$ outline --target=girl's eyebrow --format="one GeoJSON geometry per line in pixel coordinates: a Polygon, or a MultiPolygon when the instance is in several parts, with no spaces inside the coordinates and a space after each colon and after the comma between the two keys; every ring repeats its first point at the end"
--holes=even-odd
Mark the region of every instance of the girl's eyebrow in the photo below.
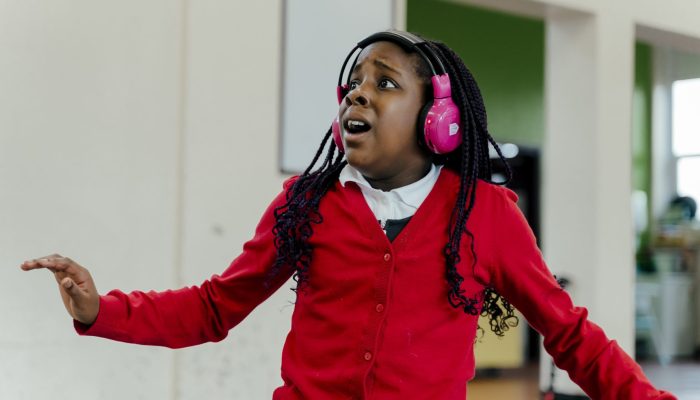
{"type": "Polygon", "coordinates": [[[390,66],[381,60],[379,59],[375,59],[373,62],[374,65],[380,68],[386,69],[395,73],[399,75],[401,75],[401,72],[394,68],[390,66]]]}
{"type": "MultiPolygon", "coordinates": [[[[375,59],[371,62],[377,67],[383,69],[388,70],[398,75],[403,75],[400,71],[393,67],[387,64],[383,61],[379,59],[375,59]]],[[[356,72],[363,64],[363,62],[361,62],[356,65],[351,73],[351,74],[356,72]]]]}

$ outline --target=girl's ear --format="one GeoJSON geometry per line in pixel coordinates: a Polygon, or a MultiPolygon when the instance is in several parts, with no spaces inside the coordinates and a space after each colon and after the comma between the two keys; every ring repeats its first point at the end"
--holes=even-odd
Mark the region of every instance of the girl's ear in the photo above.
{"type": "MultiPolygon", "coordinates": [[[[418,118],[416,126],[418,143],[420,147],[426,150],[432,154],[432,153],[426,143],[425,123],[428,113],[432,107],[433,103],[432,96],[430,96],[426,93],[424,96],[425,101],[424,105],[418,114],[418,118]]],[[[427,87],[426,90],[430,90],[427,87]]]]}

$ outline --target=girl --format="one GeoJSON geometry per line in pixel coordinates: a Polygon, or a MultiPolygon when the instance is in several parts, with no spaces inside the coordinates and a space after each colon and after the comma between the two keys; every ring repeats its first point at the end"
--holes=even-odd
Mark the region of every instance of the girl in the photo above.
{"type": "Polygon", "coordinates": [[[338,91],[339,112],[306,172],[289,180],[262,217],[256,232],[227,270],[198,286],[160,293],[112,291],[100,297],[87,270],[71,260],[56,254],[22,263],[23,270],[45,268],[54,272],[65,305],[79,333],[128,342],[177,348],[219,340],[292,276],[296,281],[296,303],[282,358],[283,386],[275,390],[273,399],[466,399],[466,382],[474,376],[473,346],[479,313],[488,316],[491,330],[499,335],[515,323],[514,305],[544,337],[544,345],[559,366],[594,399],[675,399],[673,395],[655,389],[630,357],[596,325],[588,321],[586,309],[575,307],[545,266],[530,229],[516,205],[516,194],[490,182],[489,143],[501,154],[487,130],[486,113],[477,84],[459,57],[446,46],[399,30],[376,33],[357,44],[341,68],[338,91]],[[342,84],[346,64],[357,49],[362,50],[349,69],[347,84],[342,84]],[[322,163],[313,170],[326,148],[322,163]]]}

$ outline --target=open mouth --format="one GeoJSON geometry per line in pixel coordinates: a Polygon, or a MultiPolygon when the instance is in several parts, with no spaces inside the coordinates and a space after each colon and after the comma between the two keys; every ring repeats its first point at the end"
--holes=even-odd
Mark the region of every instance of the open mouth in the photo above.
{"type": "Polygon", "coordinates": [[[352,134],[360,134],[366,132],[371,129],[371,125],[364,121],[353,119],[349,119],[344,122],[343,126],[346,132],[352,134]]]}

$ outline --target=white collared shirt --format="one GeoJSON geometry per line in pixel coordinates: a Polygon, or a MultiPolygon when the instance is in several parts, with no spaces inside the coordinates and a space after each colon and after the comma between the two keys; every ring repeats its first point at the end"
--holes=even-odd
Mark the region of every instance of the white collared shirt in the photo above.
{"type": "Polygon", "coordinates": [[[424,177],[417,181],[408,185],[388,191],[388,192],[373,188],[357,169],[347,164],[340,173],[339,178],[341,184],[344,188],[347,182],[355,182],[359,187],[369,207],[382,227],[384,227],[387,219],[396,220],[402,219],[413,216],[418,208],[429,194],[437,180],[442,167],[431,164],[431,169],[424,177]]]}

